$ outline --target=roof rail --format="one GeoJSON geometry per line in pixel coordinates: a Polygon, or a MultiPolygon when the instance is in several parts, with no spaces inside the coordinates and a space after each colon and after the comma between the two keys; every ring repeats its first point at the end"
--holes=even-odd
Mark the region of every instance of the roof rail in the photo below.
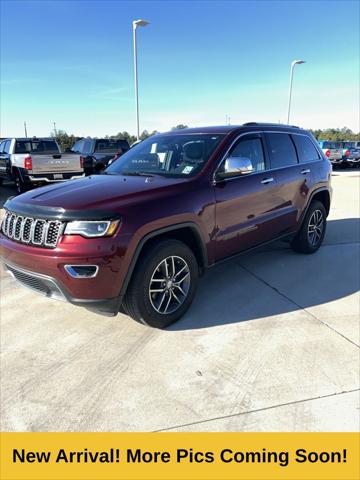
{"type": "Polygon", "coordinates": [[[268,126],[282,126],[293,128],[301,128],[298,126],[292,125],[288,125],[277,123],[258,122],[247,122],[242,125],[244,126],[255,126],[259,125],[268,126]]]}

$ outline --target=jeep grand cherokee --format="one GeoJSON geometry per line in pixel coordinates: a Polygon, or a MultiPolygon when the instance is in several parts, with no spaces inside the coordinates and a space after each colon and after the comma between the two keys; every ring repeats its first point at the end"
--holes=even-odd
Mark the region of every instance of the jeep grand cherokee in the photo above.
{"type": "Polygon", "coordinates": [[[309,132],[296,127],[252,122],[239,126],[225,126],[188,129],[156,135],[133,147],[107,168],[103,174],[29,192],[6,201],[0,236],[0,254],[7,270],[21,283],[46,296],[61,299],[106,314],[115,315],[121,308],[133,318],[145,324],[161,328],[179,319],[189,307],[194,297],[200,274],[221,260],[273,240],[287,238],[296,252],[313,253],[320,247],[324,237],[331,196],[331,164],[309,132]]]}

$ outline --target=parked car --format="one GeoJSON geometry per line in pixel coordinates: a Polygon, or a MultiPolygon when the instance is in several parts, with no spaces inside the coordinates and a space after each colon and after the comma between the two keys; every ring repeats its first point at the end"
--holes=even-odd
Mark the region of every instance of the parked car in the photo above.
{"type": "Polygon", "coordinates": [[[5,202],[5,215],[0,228],[0,256],[7,270],[21,283],[49,297],[62,299],[104,314],[115,315],[121,306],[133,318],[147,325],[162,328],[179,319],[189,307],[194,297],[199,277],[206,269],[231,256],[279,238],[288,239],[295,251],[310,254],[315,252],[323,241],[331,198],[331,164],[309,132],[296,127],[252,122],[244,125],[197,128],[170,132],[150,137],[131,149],[106,169],[105,174],[92,176],[60,186],[26,193],[5,202]]]}
{"type": "Polygon", "coordinates": [[[74,153],[80,154],[82,156],[83,160],[85,175],[97,174],[103,171],[107,166],[109,164],[118,158],[130,148],[128,143],[126,140],[118,139],[97,139],[85,138],[76,142],[73,146],[71,150],[74,153]]]}
{"type": "Polygon", "coordinates": [[[64,153],[61,152],[57,143],[53,138],[8,138],[1,141],[0,146],[0,186],[4,180],[14,180],[17,193],[22,193],[28,188],[50,183],[61,182],[72,179],[77,179],[84,175],[83,167],[79,155],[64,153]]]}
{"type": "Polygon", "coordinates": [[[319,145],[325,155],[330,161],[333,165],[338,165],[342,164],[343,160],[343,157],[342,146],[341,142],[337,142],[329,141],[319,140],[319,145]]]}
{"type": "Polygon", "coordinates": [[[341,142],[342,148],[342,152],[343,164],[345,164],[349,166],[360,165],[360,142],[352,141],[343,141],[345,142],[341,142]],[[358,147],[357,145],[358,142],[358,147]]]}

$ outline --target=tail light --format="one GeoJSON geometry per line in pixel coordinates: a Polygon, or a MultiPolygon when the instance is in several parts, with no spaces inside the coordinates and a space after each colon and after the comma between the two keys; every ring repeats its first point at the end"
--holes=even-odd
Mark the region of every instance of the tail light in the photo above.
{"type": "Polygon", "coordinates": [[[327,150],[325,153],[325,155],[329,158],[331,153],[330,150],[327,150]]]}
{"type": "Polygon", "coordinates": [[[24,168],[27,170],[32,170],[33,166],[32,168],[32,160],[31,156],[28,156],[24,158],[24,168]]]}
{"type": "Polygon", "coordinates": [[[84,157],[82,156],[80,156],[80,168],[84,168],[84,157]]]}
{"type": "Polygon", "coordinates": [[[348,157],[350,156],[350,151],[348,150],[345,151],[345,156],[348,157]]]}

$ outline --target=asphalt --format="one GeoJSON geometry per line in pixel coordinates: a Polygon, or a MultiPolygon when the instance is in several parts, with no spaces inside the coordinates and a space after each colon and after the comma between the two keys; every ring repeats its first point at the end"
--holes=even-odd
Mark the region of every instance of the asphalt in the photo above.
{"type": "MultiPolygon", "coordinates": [[[[295,254],[286,243],[276,243],[210,269],[202,280],[193,306],[181,321],[164,331],[149,329],[120,314],[114,318],[102,317],[74,306],[43,298],[20,286],[1,270],[1,431],[350,431],[359,430],[359,328],[360,306],[359,290],[360,230],[360,171],[333,172],[334,197],[324,244],[315,255],[295,254]]],[[[0,205],[13,191],[10,184],[0,187],[0,205]]]]}

